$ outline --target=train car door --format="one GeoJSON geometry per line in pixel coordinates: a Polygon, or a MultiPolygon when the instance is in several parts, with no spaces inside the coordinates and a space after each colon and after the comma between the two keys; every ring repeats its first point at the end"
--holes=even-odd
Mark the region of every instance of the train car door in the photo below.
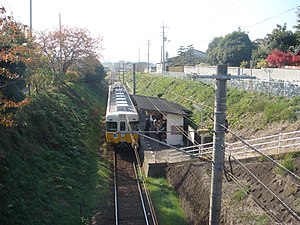
{"type": "MultiPolygon", "coordinates": [[[[126,131],[126,121],[120,121],[120,131],[122,132],[126,131]]],[[[120,136],[120,142],[126,142],[126,134],[125,133],[121,133],[120,136]]]]}

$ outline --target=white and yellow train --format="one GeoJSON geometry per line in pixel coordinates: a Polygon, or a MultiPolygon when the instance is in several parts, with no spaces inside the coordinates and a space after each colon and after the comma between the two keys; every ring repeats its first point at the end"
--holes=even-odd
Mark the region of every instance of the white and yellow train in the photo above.
{"type": "Polygon", "coordinates": [[[138,130],[139,124],[139,117],[136,109],[133,104],[127,91],[123,85],[119,81],[110,85],[109,88],[107,107],[106,114],[106,140],[108,144],[115,145],[127,145],[138,146],[138,138],[139,138],[138,134],[134,133],[133,132],[138,130]]]}

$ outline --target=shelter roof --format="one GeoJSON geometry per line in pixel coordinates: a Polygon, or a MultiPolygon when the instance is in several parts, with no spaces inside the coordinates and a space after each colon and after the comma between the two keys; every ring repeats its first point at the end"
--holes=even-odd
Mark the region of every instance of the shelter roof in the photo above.
{"type": "Polygon", "coordinates": [[[135,106],[140,109],[147,111],[155,111],[159,112],[161,111],[167,113],[188,116],[191,112],[191,111],[176,103],[170,102],[167,100],[162,98],[146,96],[136,95],[131,95],[132,100],[135,106]]]}

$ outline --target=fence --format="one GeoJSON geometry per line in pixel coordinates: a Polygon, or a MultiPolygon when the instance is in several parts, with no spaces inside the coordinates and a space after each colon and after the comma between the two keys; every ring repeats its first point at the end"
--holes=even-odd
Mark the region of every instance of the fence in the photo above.
{"type": "Polygon", "coordinates": [[[251,148],[241,142],[230,143],[226,143],[226,155],[232,155],[236,158],[243,158],[256,157],[262,155],[256,152],[253,148],[254,148],[261,152],[267,155],[273,155],[285,153],[289,152],[293,152],[300,151],[300,131],[293,131],[295,132],[282,133],[270,136],[248,140],[247,143],[253,147],[251,148]]]}
{"type": "MultiPolygon", "coordinates": [[[[284,97],[289,98],[296,96],[300,96],[300,81],[276,80],[270,77],[266,79],[233,79],[228,81],[228,86],[232,88],[236,88],[242,90],[253,92],[265,93],[265,94],[284,97]]],[[[203,82],[209,84],[213,85],[214,83],[213,79],[208,79],[198,78],[198,74],[188,74],[181,72],[166,72],[162,74],[156,74],[159,75],[187,80],[195,80],[203,82]]]]}
{"type": "MultiPolygon", "coordinates": [[[[300,130],[292,132],[278,134],[255,139],[245,140],[252,148],[249,147],[240,141],[232,143],[225,143],[225,160],[227,160],[227,156],[233,156],[238,159],[243,159],[257,157],[262,155],[256,151],[259,151],[266,155],[274,155],[286,153],[291,152],[300,152],[300,130]]],[[[203,145],[197,145],[181,148],[182,151],[175,150],[171,150],[167,153],[165,158],[166,162],[170,163],[186,161],[192,159],[191,154],[196,157],[201,157],[206,158],[210,160],[212,157],[213,147],[213,143],[207,143],[203,145]]]]}

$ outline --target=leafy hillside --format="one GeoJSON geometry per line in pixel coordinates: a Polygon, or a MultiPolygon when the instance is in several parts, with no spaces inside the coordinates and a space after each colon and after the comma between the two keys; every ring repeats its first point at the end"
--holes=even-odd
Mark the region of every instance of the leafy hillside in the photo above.
{"type": "Polygon", "coordinates": [[[57,90],[34,96],[29,104],[18,111],[16,118],[18,126],[8,128],[0,127],[0,134],[1,138],[0,147],[0,218],[1,224],[57,224],[85,224],[91,212],[99,202],[103,202],[108,192],[107,182],[110,171],[104,167],[100,169],[98,151],[101,141],[101,117],[105,111],[106,92],[104,84],[88,84],[82,82],[78,83],[69,83],[57,90]]]}
{"type": "MultiPolygon", "coordinates": [[[[279,123],[286,123],[290,125],[293,124],[296,128],[299,122],[300,102],[300,97],[295,97],[291,99],[287,99],[280,97],[269,96],[264,94],[247,92],[228,88],[227,93],[227,116],[230,128],[236,130],[240,130],[245,129],[247,134],[252,135],[258,131],[269,129],[269,127],[279,123]]],[[[201,120],[201,112],[199,108],[203,109],[203,116],[206,126],[212,128],[213,111],[214,103],[214,86],[208,85],[199,81],[195,81],[164,77],[146,74],[139,74],[136,76],[137,84],[137,94],[141,95],[158,96],[180,104],[193,111],[192,119],[199,125],[201,120]],[[197,105],[198,107],[192,106],[197,105]]],[[[132,76],[127,75],[127,83],[132,87],[132,76]]]]}

